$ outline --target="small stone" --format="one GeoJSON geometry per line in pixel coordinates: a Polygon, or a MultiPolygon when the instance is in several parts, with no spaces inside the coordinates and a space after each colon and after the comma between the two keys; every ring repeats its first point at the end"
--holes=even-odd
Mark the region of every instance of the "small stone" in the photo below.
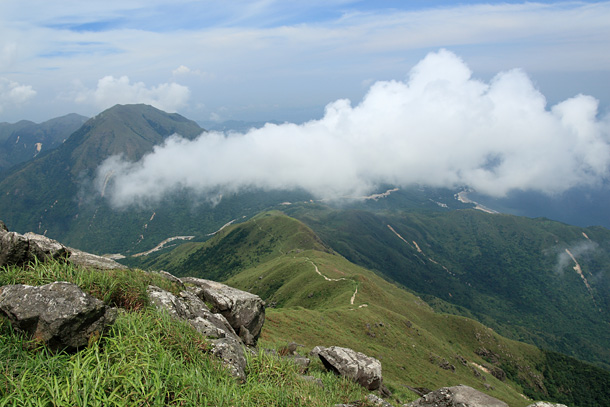
{"type": "Polygon", "coordinates": [[[318,355],[325,367],[329,370],[346,377],[350,378],[369,390],[375,390],[379,388],[382,382],[381,363],[376,359],[348,348],[333,346],[328,348],[323,348],[319,351],[318,355]]]}

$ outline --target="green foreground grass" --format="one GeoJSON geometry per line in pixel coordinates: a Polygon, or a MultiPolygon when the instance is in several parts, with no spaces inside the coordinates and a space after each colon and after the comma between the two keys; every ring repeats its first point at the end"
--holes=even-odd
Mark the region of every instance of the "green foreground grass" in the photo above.
{"type": "Polygon", "coordinates": [[[145,298],[145,289],[151,278],[161,285],[172,285],[156,275],[134,270],[125,270],[108,273],[86,270],[59,263],[50,263],[19,268],[15,267],[0,270],[0,285],[19,283],[37,285],[59,280],[75,282],[86,291],[103,298],[109,304],[130,303],[130,309],[122,308],[115,323],[106,335],[89,343],[87,347],[76,353],[52,353],[44,345],[35,343],[13,329],[8,321],[0,318],[0,406],[282,406],[326,406],[344,402],[364,399],[366,391],[356,384],[324,371],[320,365],[315,365],[309,373],[322,381],[324,388],[300,377],[294,364],[263,352],[248,355],[247,381],[241,384],[231,377],[218,360],[208,355],[209,346],[203,338],[187,324],[149,307],[145,298]]]}

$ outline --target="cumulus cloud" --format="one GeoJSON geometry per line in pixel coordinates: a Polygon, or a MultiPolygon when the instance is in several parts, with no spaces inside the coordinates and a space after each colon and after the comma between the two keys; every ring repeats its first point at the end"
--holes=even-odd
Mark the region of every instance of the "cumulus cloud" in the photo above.
{"type": "Polygon", "coordinates": [[[5,106],[25,103],[27,101],[36,95],[36,91],[29,85],[23,85],[5,78],[0,78],[0,112],[2,112],[5,106]]]}
{"type": "Polygon", "coordinates": [[[169,112],[174,112],[179,108],[186,104],[190,95],[190,92],[188,87],[174,83],[163,83],[149,88],[142,82],[137,82],[131,83],[127,76],[121,76],[119,79],[112,76],[105,76],[99,80],[95,90],[83,89],[77,93],[75,100],[80,103],[91,103],[103,109],[110,107],[116,104],[126,104],[141,103],[148,104],[169,112]]]}
{"type": "Polygon", "coordinates": [[[475,79],[467,65],[456,55],[444,49],[427,56],[412,68],[406,81],[384,81],[373,84],[362,101],[354,107],[349,100],[338,100],[327,105],[323,118],[302,124],[270,125],[242,134],[205,133],[192,142],[175,136],[138,162],[127,162],[118,157],[109,158],[98,170],[99,179],[104,180],[113,173],[105,194],[116,207],[156,200],[177,189],[187,189],[206,194],[253,188],[271,189],[302,188],[324,199],[360,195],[383,183],[405,186],[417,183],[444,187],[467,186],[485,194],[501,196],[514,189],[557,193],[575,186],[595,184],[609,175],[610,153],[610,120],[598,118],[597,101],[589,96],[579,95],[548,108],[544,97],[522,70],[501,71],[489,83],[475,79]]]}

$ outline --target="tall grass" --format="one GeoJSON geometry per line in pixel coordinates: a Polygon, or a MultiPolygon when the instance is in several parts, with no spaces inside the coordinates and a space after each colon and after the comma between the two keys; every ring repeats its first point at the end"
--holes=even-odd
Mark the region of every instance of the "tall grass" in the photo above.
{"type": "Polygon", "coordinates": [[[233,379],[217,360],[207,355],[208,345],[189,325],[173,319],[164,313],[149,309],[142,312],[125,312],[121,314],[107,336],[89,345],[86,349],[74,354],[49,352],[43,345],[32,349],[27,339],[12,330],[5,321],[0,328],[0,406],[298,406],[302,405],[327,406],[336,403],[363,399],[365,393],[362,388],[351,382],[320,371],[313,373],[325,383],[324,388],[301,379],[292,363],[262,352],[248,357],[248,379],[242,386],[233,379]]]}
{"type": "Polygon", "coordinates": [[[123,307],[116,321],[105,336],[91,341],[86,348],[76,353],[52,352],[42,345],[31,340],[12,328],[9,322],[0,317],[0,406],[275,406],[323,406],[363,399],[367,391],[354,383],[317,369],[312,373],[324,383],[323,388],[300,377],[295,366],[290,362],[262,352],[248,355],[248,380],[240,385],[217,360],[209,355],[210,344],[188,324],[147,306],[146,287],[150,283],[174,290],[178,288],[162,277],[134,270],[101,271],[87,270],[58,262],[0,269],[0,285],[13,284],[40,285],[59,280],[72,282],[109,304],[123,307]]]}
{"type": "Polygon", "coordinates": [[[85,291],[109,305],[123,308],[129,310],[136,310],[148,306],[148,297],[146,291],[148,285],[155,285],[172,292],[178,293],[179,289],[177,285],[155,273],[149,273],[139,270],[126,269],[104,270],[88,269],[70,264],[63,261],[48,261],[46,262],[34,262],[23,267],[13,266],[5,267],[0,269],[0,286],[12,284],[25,284],[37,286],[46,284],[56,281],[67,281],[75,284],[85,291]]]}

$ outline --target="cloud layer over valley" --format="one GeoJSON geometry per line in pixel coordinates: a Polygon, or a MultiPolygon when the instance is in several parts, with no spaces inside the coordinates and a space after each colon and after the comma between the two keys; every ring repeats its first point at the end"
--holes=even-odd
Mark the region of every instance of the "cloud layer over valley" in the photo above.
{"type": "Polygon", "coordinates": [[[598,101],[590,96],[578,95],[550,107],[525,72],[517,69],[501,72],[487,82],[473,78],[471,70],[457,55],[445,50],[429,54],[410,70],[406,81],[381,81],[373,84],[361,102],[354,107],[349,100],[338,100],[327,105],[323,118],[300,124],[268,125],[244,134],[205,133],[192,142],[175,136],[137,163],[127,162],[119,157],[110,157],[98,170],[98,185],[104,185],[108,174],[113,173],[104,193],[116,207],[155,201],[176,190],[186,189],[206,195],[238,191],[247,188],[277,189],[302,188],[322,198],[362,195],[381,183],[402,186],[416,184],[447,187],[468,186],[485,194],[501,196],[514,189],[559,193],[574,186],[595,185],[608,177],[610,161],[610,118],[598,116],[598,101]]]}

